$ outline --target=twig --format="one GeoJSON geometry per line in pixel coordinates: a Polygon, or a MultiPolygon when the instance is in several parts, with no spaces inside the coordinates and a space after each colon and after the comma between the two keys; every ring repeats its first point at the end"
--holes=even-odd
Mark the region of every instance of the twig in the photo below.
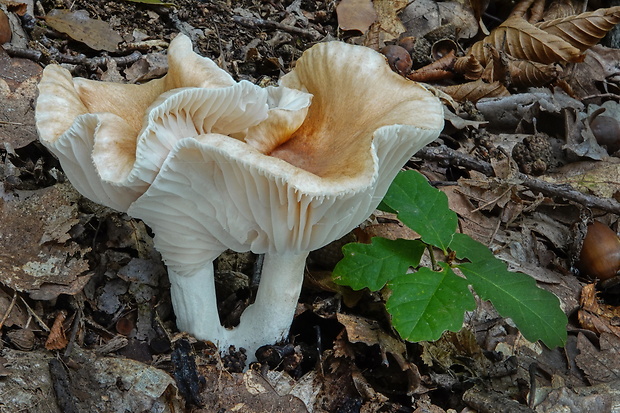
{"type": "MultiPolygon", "coordinates": [[[[546,196],[553,197],[559,197],[585,206],[589,208],[596,208],[608,212],[620,215],[620,203],[614,199],[601,197],[589,194],[585,194],[575,189],[568,184],[556,184],[543,181],[539,179],[533,178],[521,172],[516,172],[515,177],[520,183],[533,191],[539,192],[546,196]]],[[[441,145],[442,146],[425,148],[418,152],[416,156],[425,160],[436,161],[443,165],[447,165],[460,166],[480,172],[488,176],[494,176],[494,172],[491,164],[474,158],[466,154],[456,151],[445,146],[441,145]]]]}
{"type": "Polygon", "coordinates": [[[25,305],[28,312],[37,322],[42,329],[46,332],[48,333],[51,331],[50,329],[41,319],[28,304],[24,299],[23,297],[19,297],[24,305],[25,305]]]}
{"type": "Polygon", "coordinates": [[[271,29],[276,29],[300,35],[308,38],[312,40],[318,40],[321,36],[318,32],[311,30],[296,27],[277,22],[272,21],[259,18],[237,16],[233,16],[233,21],[247,27],[261,27],[271,29]]]}
{"type": "Polygon", "coordinates": [[[15,290],[10,304],[2,319],[0,321],[0,330],[1,330],[4,324],[10,315],[15,304],[17,299],[17,291],[15,290]]]}
{"type": "Polygon", "coordinates": [[[479,160],[460,152],[451,149],[444,145],[436,147],[426,147],[417,152],[415,156],[426,160],[439,162],[440,164],[445,165],[460,166],[480,172],[488,176],[494,176],[494,171],[492,167],[489,163],[479,160]]]}
{"type": "Polygon", "coordinates": [[[106,66],[110,59],[115,60],[118,66],[127,66],[134,63],[142,57],[141,53],[137,51],[125,56],[105,56],[89,57],[83,54],[72,55],[64,54],[54,47],[50,47],[47,54],[37,50],[16,48],[10,45],[4,45],[3,47],[8,54],[13,57],[19,57],[32,60],[36,62],[42,62],[50,60],[54,60],[59,63],[80,64],[87,65],[92,67],[97,66],[106,66]]]}

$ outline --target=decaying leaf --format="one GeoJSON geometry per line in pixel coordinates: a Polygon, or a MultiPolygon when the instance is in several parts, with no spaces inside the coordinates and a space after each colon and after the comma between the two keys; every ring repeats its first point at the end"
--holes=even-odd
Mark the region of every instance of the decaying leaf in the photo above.
{"type": "Polygon", "coordinates": [[[373,2],[375,10],[377,11],[377,22],[384,41],[386,41],[398,38],[405,30],[405,28],[398,15],[398,14],[409,2],[405,0],[374,0],[373,2]]]}
{"type": "Polygon", "coordinates": [[[377,18],[377,14],[374,8],[371,0],[342,0],[338,5],[336,9],[338,18],[338,25],[341,30],[356,30],[362,33],[367,31],[371,24],[375,22],[377,18]]]}
{"type": "Polygon", "coordinates": [[[124,39],[115,31],[111,29],[108,23],[101,20],[91,19],[85,10],[72,11],[68,10],[54,9],[49,12],[45,17],[45,21],[49,26],[58,31],[67,34],[73,39],[83,43],[95,50],[116,51],[119,45],[124,39]]]}
{"type": "Polygon", "coordinates": [[[578,319],[581,327],[599,334],[608,333],[620,338],[620,327],[617,326],[615,320],[620,316],[620,312],[617,307],[600,303],[596,293],[596,288],[595,284],[587,284],[582,288],[580,300],[581,309],[578,312],[578,319]]]}
{"type": "Polygon", "coordinates": [[[583,333],[578,334],[578,348],[580,352],[576,357],[576,363],[584,372],[589,382],[592,384],[608,383],[620,379],[620,361],[617,355],[617,350],[620,345],[620,339],[617,335],[606,333],[601,333],[599,340],[599,347],[595,346],[583,333]]]}
{"type": "Polygon", "coordinates": [[[543,22],[536,24],[536,27],[543,30],[564,40],[583,52],[598,43],[620,20],[620,6],[600,9],[591,12],[587,12],[572,16],[543,22]]]}
{"type": "Polygon", "coordinates": [[[474,55],[470,54],[468,55],[459,57],[455,60],[453,70],[457,73],[461,74],[468,80],[476,80],[481,78],[484,69],[480,62],[476,59],[474,55]]]}
{"type": "Polygon", "coordinates": [[[557,173],[544,177],[544,179],[558,184],[568,184],[574,188],[583,192],[591,193],[604,198],[620,199],[620,159],[611,157],[606,160],[595,162],[574,162],[561,168],[557,173]]]}
{"type": "Polygon", "coordinates": [[[483,98],[492,98],[508,96],[511,94],[502,83],[498,82],[487,83],[480,79],[475,81],[452,86],[440,87],[440,89],[458,101],[470,101],[474,103],[483,98]]]}
{"type": "Polygon", "coordinates": [[[66,347],[68,343],[63,325],[63,323],[66,318],[66,311],[60,311],[57,315],[48,337],[45,344],[45,348],[48,350],[60,350],[66,347]]]}
{"type": "Polygon", "coordinates": [[[68,184],[59,184],[29,193],[22,193],[22,198],[5,200],[0,197],[0,222],[2,222],[2,236],[0,240],[0,282],[14,290],[31,292],[37,290],[45,284],[56,284],[58,293],[72,291],[75,283],[83,277],[90,277],[84,274],[90,269],[84,256],[89,250],[68,239],[59,229],[68,230],[77,215],[77,200],[80,195],[68,184]],[[64,210],[68,206],[72,206],[71,214],[66,211],[57,216],[56,212],[64,210]],[[49,239],[52,234],[55,239],[49,239]]]}
{"type": "Polygon", "coordinates": [[[337,318],[340,323],[344,325],[349,342],[354,343],[363,343],[369,346],[378,345],[385,365],[389,365],[387,354],[391,354],[401,371],[406,372],[409,380],[409,392],[413,392],[420,384],[420,378],[416,366],[408,362],[406,357],[407,349],[404,342],[390,335],[383,330],[378,322],[362,317],[338,313],[337,318]]]}
{"type": "Polygon", "coordinates": [[[66,362],[75,367],[64,370],[68,380],[62,382],[53,380],[50,373],[50,360],[57,360],[55,355],[47,351],[40,352],[34,351],[27,352],[4,349],[3,353],[6,363],[7,377],[0,381],[0,394],[12,396],[2,398],[3,410],[14,412],[33,410],[34,405],[37,412],[45,413],[82,412],[103,412],[182,411],[179,403],[172,394],[176,386],[171,376],[163,370],[129,359],[114,357],[104,357],[76,346],[66,362]],[[58,392],[67,395],[79,394],[80,396],[65,396],[64,400],[71,398],[73,410],[63,409],[56,403],[58,392]]]}
{"type": "Polygon", "coordinates": [[[8,17],[4,11],[0,8],[0,45],[6,43],[10,41],[12,36],[12,33],[8,17]]]}
{"type": "Polygon", "coordinates": [[[561,71],[559,66],[539,63],[527,60],[509,59],[508,62],[508,72],[510,76],[511,84],[517,87],[536,87],[545,85],[550,83],[556,79],[561,71]]]}
{"type": "Polygon", "coordinates": [[[279,395],[268,381],[255,371],[249,370],[245,374],[237,373],[229,373],[223,374],[220,368],[208,364],[201,372],[206,380],[206,388],[200,392],[204,401],[202,408],[192,410],[197,413],[209,413],[223,409],[227,411],[237,411],[251,413],[271,412],[276,413],[307,413],[308,411],[304,403],[298,398],[290,394],[279,395]]]}
{"type": "Polygon", "coordinates": [[[597,45],[586,51],[584,62],[568,68],[563,73],[561,78],[569,83],[576,97],[581,98],[598,94],[612,90],[618,90],[618,80],[615,76],[620,72],[620,50],[606,47],[601,45],[597,45]]]}
{"type": "Polygon", "coordinates": [[[12,58],[5,53],[0,53],[0,104],[2,108],[0,112],[0,142],[7,143],[14,148],[20,148],[36,140],[38,136],[35,126],[32,104],[37,92],[36,86],[39,80],[42,69],[39,64],[27,59],[12,58]]]}

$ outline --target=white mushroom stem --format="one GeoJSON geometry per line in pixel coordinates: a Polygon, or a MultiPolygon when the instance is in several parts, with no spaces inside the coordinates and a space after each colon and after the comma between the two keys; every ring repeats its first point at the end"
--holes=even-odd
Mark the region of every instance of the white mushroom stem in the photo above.
{"type": "Polygon", "coordinates": [[[230,345],[246,349],[249,362],[255,361],[255,353],[258,348],[266,344],[274,344],[285,339],[294,316],[304,277],[305,262],[308,252],[298,254],[265,254],[260,283],[255,302],[246,309],[242,315],[239,325],[232,329],[226,329],[221,325],[217,308],[213,269],[213,265],[208,265],[191,276],[181,276],[169,270],[172,301],[177,318],[177,324],[180,330],[186,331],[198,338],[212,341],[217,344],[220,351],[226,351],[230,345]]]}

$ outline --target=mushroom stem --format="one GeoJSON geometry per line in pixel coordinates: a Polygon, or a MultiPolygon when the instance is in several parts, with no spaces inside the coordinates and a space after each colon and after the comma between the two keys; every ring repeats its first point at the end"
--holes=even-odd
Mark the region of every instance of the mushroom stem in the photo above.
{"type": "Polygon", "coordinates": [[[181,276],[169,268],[168,274],[171,286],[171,298],[177,321],[178,328],[191,334],[200,339],[211,340],[212,342],[226,344],[226,330],[221,326],[217,306],[213,265],[210,263],[191,276],[181,276]]]}
{"type": "Polygon", "coordinates": [[[239,325],[229,330],[221,326],[216,299],[213,264],[209,264],[191,276],[182,276],[169,269],[172,302],[177,319],[177,325],[181,331],[185,331],[200,339],[209,340],[217,344],[220,351],[225,352],[233,344],[237,349],[245,348],[249,363],[256,360],[255,353],[258,348],[264,345],[276,343],[285,339],[294,316],[304,277],[305,262],[309,252],[299,254],[279,254],[267,253],[263,263],[261,279],[255,301],[243,312],[239,325]]]}
{"type": "Polygon", "coordinates": [[[255,361],[255,353],[258,348],[267,344],[274,344],[286,338],[295,313],[304,277],[305,264],[308,252],[297,254],[281,254],[265,253],[261,279],[255,302],[246,309],[241,317],[240,323],[234,330],[230,331],[229,339],[230,343],[247,350],[248,362],[255,361]]]}

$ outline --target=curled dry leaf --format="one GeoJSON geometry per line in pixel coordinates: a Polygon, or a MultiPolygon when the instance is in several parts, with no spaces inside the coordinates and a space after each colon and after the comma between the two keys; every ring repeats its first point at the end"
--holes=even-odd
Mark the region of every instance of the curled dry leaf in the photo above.
{"type": "Polygon", "coordinates": [[[606,34],[610,30],[620,21],[620,6],[610,8],[600,9],[591,12],[587,12],[574,16],[547,21],[536,24],[537,27],[564,40],[580,50],[582,52],[597,44],[606,34]]]}
{"type": "Polygon", "coordinates": [[[8,17],[4,11],[0,8],[0,44],[6,43],[10,41],[12,36],[11,28],[10,26],[8,17]]]}
{"type": "Polygon", "coordinates": [[[482,75],[484,69],[478,60],[474,55],[470,54],[470,55],[459,57],[455,60],[453,70],[457,73],[462,74],[466,79],[470,80],[474,80],[479,79],[482,75]]]}
{"type": "Polygon", "coordinates": [[[520,17],[511,17],[492,31],[490,35],[474,44],[470,51],[485,67],[490,60],[490,52],[484,45],[489,44],[495,48],[505,52],[515,58],[549,64],[562,61],[573,62],[580,62],[584,58],[580,50],[563,39],[547,32],[529,23],[520,17]]]}
{"type": "Polygon", "coordinates": [[[66,34],[73,39],[83,43],[95,50],[116,51],[119,43],[124,39],[115,31],[110,28],[109,24],[101,20],[91,19],[85,10],[74,11],[55,9],[49,12],[45,17],[46,23],[55,30],[66,34]]]}
{"type": "Polygon", "coordinates": [[[446,87],[440,87],[440,89],[458,101],[470,101],[474,103],[483,98],[491,98],[509,96],[510,94],[504,85],[497,81],[489,83],[487,83],[479,79],[475,81],[446,87]]]}
{"type": "Polygon", "coordinates": [[[66,318],[66,311],[60,311],[57,315],[54,322],[47,340],[46,339],[45,348],[48,350],[60,350],[66,347],[68,343],[63,325],[63,323],[66,318]]]}
{"type": "Polygon", "coordinates": [[[410,80],[426,82],[448,79],[453,76],[453,69],[456,58],[454,51],[451,51],[446,55],[428,65],[425,66],[407,75],[410,80]]]}
{"type": "Polygon", "coordinates": [[[560,72],[560,67],[553,65],[548,65],[526,60],[509,59],[508,64],[508,69],[512,85],[519,87],[536,87],[545,85],[551,82],[557,78],[560,72]]]}

